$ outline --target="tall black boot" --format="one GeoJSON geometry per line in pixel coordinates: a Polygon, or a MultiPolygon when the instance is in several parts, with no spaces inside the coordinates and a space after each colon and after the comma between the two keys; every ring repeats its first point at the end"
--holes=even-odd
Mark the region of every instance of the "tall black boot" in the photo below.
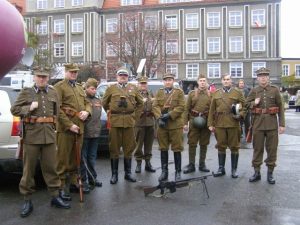
{"type": "Polygon", "coordinates": [[[157,172],[156,171],[152,166],[150,160],[148,160],[150,159],[146,160],[145,169],[145,171],[153,173],[157,172]]]}
{"type": "Polygon", "coordinates": [[[219,167],[217,173],[214,174],[215,178],[216,177],[222,176],[226,174],[225,169],[226,153],[218,153],[219,167]]]}
{"type": "Polygon", "coordinates": [[[112,176],[110,182],[112,184],[116,184],[118,181],[118,166],[119,160],[118,158],[116,159],[111,159],[111,166],[112,176]]]}
{"type": "Polygon", "coordinates": [[[143,161],[139,160],[137,162],[136,170],[135,168],[135,173],[141,173],[141,166],[142,162],[143,161]]]}
{"type": "Polygon", "coordinates": [[[180,180],[181,178],[181,152],[174,152],[175,169],[175,181],[180,180]]]}
{"type": "Polygon", "coordinates": [[[261,180],[261,175],[259,170],[255,170],[255,171],[254,175],[249,178],[249,182],[256,182],[260,180],[261,180]]]}
{"type": "Polygon", "coordinates": [[[136,182],[136,179],[132,176],[131,171],[131,158],[124,158],[124,163],[125,177],[124,175],[125,180],[132,182],[136,182]]]}
{"type": "Polygon", "coordinates": [[[273,170],[269,169],[268,168],[267,176],[267,180],[269,184],[275,184],[275,180],[273,176],[273,170]]]}
{"type": "Polygon", "coordinates": [[[231,167],[232,175],[231,173],[232,178],[238,178],[237,169],[239,154],[231,154],[231,167]]]}
{"type": "Polygon", "coordinates": [[[159,181],[164,181],[168,179],[168,151],[161,151],[161,167],[162,171],[160,177],[159,176],[159,181]]]}

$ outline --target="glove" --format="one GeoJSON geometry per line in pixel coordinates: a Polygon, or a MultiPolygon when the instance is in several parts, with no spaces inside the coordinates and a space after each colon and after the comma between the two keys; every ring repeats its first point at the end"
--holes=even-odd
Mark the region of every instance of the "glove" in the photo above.
{"type": "Polygon", "coordinates": [[[162,120],[165,122],[170,118],[170,114],[168,113],[163,114],[160,118],[162,120]]]}
{"type": "Polygon", "coordinates": [[[36,109],[37,107],[38,109],[38,102],[37,101],[33,101],[30,106],[30,111],[32,111],[36,109]]]}
{"type": "Polygon", "coordinates": [[[163,119],[162,121],[162,118],[159,118],[158,121],[158,126],[161,128],[165,128],[166,127],[166,123],[163,119]]]}

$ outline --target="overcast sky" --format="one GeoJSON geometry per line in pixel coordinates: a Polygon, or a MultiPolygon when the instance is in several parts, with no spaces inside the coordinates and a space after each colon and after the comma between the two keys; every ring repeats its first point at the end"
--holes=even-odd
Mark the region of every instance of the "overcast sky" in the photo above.
{"type": "Polygon", "coordinates": [[[281,3],[282,10],[281,13],[281,56],[285,58],[300,58],[300,0],[282,0],[281,3]]]}

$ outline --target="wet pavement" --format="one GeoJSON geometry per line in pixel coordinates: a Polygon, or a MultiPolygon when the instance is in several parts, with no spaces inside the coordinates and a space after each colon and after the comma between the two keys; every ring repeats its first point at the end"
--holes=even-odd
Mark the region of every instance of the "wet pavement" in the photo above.
{"type": "MultiPolygon", "coordinates": [[[[296,114],[293,110],[287,110],[286,115],[287,128],[285,134],[280,135],[277,166],[274,172],[277,184],[273,185],[268,184],[266,180],[267,167],[262,166],[262,181],[255,183],[249,183],[248,179],[253,173],[251,166],[252,150],[251,145],[243,143],[240,155],[238,170],[240,177],[233,180],[230,175],[230,151],[227,151],[226,169],[227,175],[219,178],[209,177],[206,182],[210,197],[206,196],[201,184],[194,183],[189,187],[179,188],[174,194],[168,194],[166,198],[151,197],[145,197],[142,190],[142,186],[157,185],[157,179],[160,174],[160,157],[156,142],[153,148],[153,166],[157,168],[157,172],[153,174],[144,172],[144,163],[142,173],[137,175],[138,183],[129,183],[124,180],[123,163],[121,158],[119,168],[119,182],[115,185],[108,184],[111,175],[109,158],[101,158],[97,160],[97,169],[100,179],[103,183],[103,187],[94,189],[90,194],[86,195],[84,203],[80,203],[78,194],[73,194],[72,208],[70,210],[58,209],[50,207],[50,197],[45,187],[39,185],[36,192],[33,196],[34,212],[27,218],[23,219],[19,217],[22,199],[18,192],[18,182],[20,177],[15,175],[1,176],[0,187],[0,202],[1,206],[0,215],[1,224],[6,225],[27,224],[38,225],[77,224],[88,225],[93,224],[116,225],[120,224],[125,225],[186,225],[195,225],[199,224],[208,225],[252,225],[256,224],[267,225],[300,225],[300,219],[300,113],[296,114]]],[[[212,170],[217,170],[217,152],[214,147],[216,139],[212,136],[207,157],[207,166],[212,170]]],[[[169,179],[174,180],[174,172],[173,155],[169,151],[169,179]]],[[[183,153],[183,160],[182,167],[188,163],[187,144],[183,153]]],[[[182,178],[205,175],[204,173],[197,171],[189,175],[182,174],[182,178]]],[[[133,163],[132,171],[135,169],[135,163],[133,163]]]]}

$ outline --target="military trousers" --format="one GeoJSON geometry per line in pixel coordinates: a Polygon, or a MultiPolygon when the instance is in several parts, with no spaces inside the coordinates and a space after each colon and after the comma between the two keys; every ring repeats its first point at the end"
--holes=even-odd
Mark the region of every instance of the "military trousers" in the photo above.
{"type": "Polygon", "coordinates": [[[152,149],[154,138],[154,126],[140,126],[135,128],[136,130],[136,140],[137,144],[134,155],[136,160],[138,161],[145,160],[150,160],[152,156],[152,149]]]}
{"type": "Polygon", "coordinates": [[[37,164],[38,160],[40,161],[41,170],[49,192],[50,192],[51,196],[58,196],[58,191],[60,187],[61,183],[58,174],[56,170],[56,146],[55,142],[50,144],[23,144],[23,174],[19,186],[20,193],[23,195],[25,199],[29,199],[31,194],[35,191],[34,186],[35,188],[35,182],[34,178],[37,164]]]}
{"type": "Polygon", "coordinates": [[[83,135],[81,134],[79,135],[75,133],[70,131],[63,132],[65,133],[59,132],[57,134],[57,143],[58,147],[57,156],[57,171],[60,179],[62,183],[62,188],[64,188],[65,187],[67,175],[71,176],[70,177],[70,183],[75,184],[77,183],[77,178],[76,173],[77,175],[76,154],[75,135],[78,135],[78,138],[80,154],[81,156],[81,151],[83,140],[83,135]]]}
{"type": "Polygon", "coordinates": [[[109,132],[109,145],[110,157],[111,159],[115,159],[119,158],[121,146],[122,148],[124,153],[124,157],[128,159],[130,159],[131,158],[133,153],[136,146],[135,136],[134,127],[129,127],[125,128],[121,127],[111,127],[110,131],[109,132]]]}
{"type": "Polygon", "coordinates": [[[253,130],[253,150],[254,148],[253,154],[252,165],[256,171],[259,171],[261,165],[263,161],[263,157],[264,149],[265,148],[267,153],[267,157],[265,160],[266,166],[271,170],[273,170],[276,165],[277,156],[278,138],[278,130],[276,129],[274,130],[253,130]]]}
{"type": "Polygon", "coordinates": [[[183,151],[183,130],[182,128],[174,129],[168,129],[158,127],[157,136],[158,140],[159,148],[161,151],[168,151],[169,149],[170,144],[171,146],[171,150],[175,152],[179,152],[183,151]]]}
{"type": "Polygon", "coordinates": [[[209,144],[211,132],[210,131],[207,127],[201,129],[192,127],[189,130],[188,134],[189,154],[189,163],[191,163],[195,164],[196,149],[199,142],[200,148],[200,150],[199,163],[204,162],[206,158],[207,146],[209,144]]]}
{"type": "Polygon", "coordinates": [[[232,153],[238,153],[240,146],[240,133],[241,135],[240,127],[232,127],[228,128],[216,127],[215,130],[215,135],[217,142],[216,148],[217,148],[220,153],[225,153],[228,146],[232,153]]]}

